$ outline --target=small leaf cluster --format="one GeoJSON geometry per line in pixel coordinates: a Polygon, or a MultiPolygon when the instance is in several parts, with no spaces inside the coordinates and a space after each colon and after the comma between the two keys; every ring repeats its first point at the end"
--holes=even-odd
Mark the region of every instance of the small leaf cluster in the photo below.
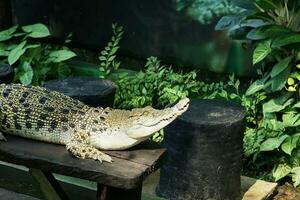
{"type": "Polygon", "coordinates": [[[276,181],[289,176],[297,187],[300,183],[300,161],[299,157],[300,149],[300,123],[299,104],[296,93],[299,89],[300,77],[300,56],[299,52],[300,48],[300,2],[291,0],[263,0],[247,1],[235,0],[234,2],[245,9],[234,16],[227,16],[220,20],[215,29],[227,29],[233,38],[247,40],[253,45],[253,64],[257,69],[258,79],[252,83],[246,92],[245,99],[254,99],[259,103],[255,106],[246,105],[247,111],[253,111],[251,115],[253,119],[248,121],[244,141],[245,156],[249,159],[246,161],[256,166],[255,169],[264,170],[268,170],[276,181]]]}
{"type": "Polygon", "coordinates": [[[46,25],[38,23],[39,24],[27,25],[21,27],[17,25],[0,32],[0,57],[1,61],[9,64],[15,68],[15,74],[14,81],[19,82],[25,85],[33,84],[34,85],[40,85],[46,80],[51,77],[56,78],[63,78],[71,74],[71,69],[63,62],[77,55],[66,47],[55,47],[38,42],[41,39],[49,37],[50,33],[46,25]]]}
{"type": "Polygon", "coordinates": [[[119,24],[114,23],[113,25],[112,23],[112,30],[113,34],[110,43],[109,41],[107,45],[100,53],[99,58],[100,62],[100,66],[99,70],[101,73],[100,78],[103,78],[108,76],[112,71],[116,71],[119,67],[120,66],[120,62],[116,61],[116,54],[119,48],[120,48],[119,44],[122,38],[124,31],[123,32],[123,27],[118,25],[119,24]]]}

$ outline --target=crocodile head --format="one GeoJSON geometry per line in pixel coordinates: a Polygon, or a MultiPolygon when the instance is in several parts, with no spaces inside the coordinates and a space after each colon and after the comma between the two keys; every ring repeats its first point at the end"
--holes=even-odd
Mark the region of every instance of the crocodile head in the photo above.
{"type": "Polygon", "coordinates": [[[112,109],[108,111],[105,117],[105,122],[107,126],[105,133],[95,135],[92,140],[95,146],[101,149],[108,149],[112,150],[121,149],[125,149],[141,142],[149,138],[156,132],[163,128],[169,124],[188,109],[190,99],[186,98],[181,100],[175,105],[171,107],[160,110],[155,109],[151,107],[138,108],[130,110],[124,110],[112,109]]]}
{"type": "Polygon", "coordinates": [[[187,110],[189,103],[189,99],[185,98],[177,103],[175,106],[161,110],[157,110],[151,107],[140,108],[134,109],[129,113],[127,120],[127,125],[126,134],[130,137],[136,139],[147,137],[151,136],[154,133],[158,131],[166,126],[176,119],[176,118],[187,110]]]}

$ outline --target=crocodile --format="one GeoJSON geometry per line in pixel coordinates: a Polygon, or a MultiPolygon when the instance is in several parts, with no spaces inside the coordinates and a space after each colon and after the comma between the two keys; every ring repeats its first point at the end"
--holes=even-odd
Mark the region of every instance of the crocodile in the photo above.
{"type": "Polygon", "coordinates": [[[97,107],[91,107],[78,100],[72,98],[56,91],[51,91],[43,87],[37,86],[24,86],[20,84],[0,84],[0,140],[6,141],[4,134],[10,134],[41,141],[58,144],[65,145],[67,150],[76,157],[83,159],[92,159],[100,161],[112,162],[112,158],[100,150],[122,150],[127,149],[144,141],[153,135],[153,134],[166,126],[187,110],[189,105],[189,99],[185,98],[179,101],[176,105],[160,110],[155,109],[149,106],[142,108],[137,108],[130,110],[125,110],[97,107]]]}

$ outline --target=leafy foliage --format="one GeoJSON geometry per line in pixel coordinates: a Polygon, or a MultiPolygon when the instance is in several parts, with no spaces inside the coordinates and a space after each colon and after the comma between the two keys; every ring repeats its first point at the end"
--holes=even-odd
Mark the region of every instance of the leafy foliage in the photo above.
{"type": "Polygon", "coordinates": [[[99,71],[102,72],[101,78],[107,77],[112,71],[116,71],[119,67],[120,66],[120,62],[116,61],[116,54],[119,48],[120,48],[119,44],[122,38],[123,32],[124,34],[123,27],[118,25],[119,24],[112,24],[112,29],[113,35],[110,42],[108,42],[108,43],[104,50],[101,51],[100,54],[99,58],[100,62],[100,66],[99,71]]]}
{"type": "MultiPolygon", "coordinates": [[[[196,98],[212,99],[219,98],[233,100],[239,98],[239,81],[232,75],[229,79],[228,83],[219,82],[217,83],[205,83],[196,79],[197,73],[194,71],[187,73],[180,73],[174,72],[172,68],[161,64],[159,60],[155,57],[149,57],[145,66],[145,70],[132,74],[123,74],[117,82],[118,86],[115,101],[115,107],[125,109],[129,109],[141,107],[150,106],[157,108],[162,108],[175,103],[182,98],[186,96],[196,98]]],[[[163,140],[163,132],[159,132],[154,135],[152,139],[155,141],[159,142],[163,140]]]]}
{"type": "Polygon", "coordinates": [[[231,36],[235,38],[250,40],[254,47],[253,56],[253,64],[257,67],[257,71],[260,78],[252,83],[246,92],[247,98],[255,99],[259,98],[259,104],[253,113],[256,118],[256,123],[248,122],[244,140],[244,146],[245,154],[248,158],[247,162],[251,164],[257,170],[268,170],[276,181],[290,175],[296,187],[300,182],[300,176],[299,172],[300,162],[299,156],[300,144],[299,146],[300,124],[299,103],[297,103],[297,97],[296,93],[299,89],[300,76],[299,73],[299,62],[300,38],[299,34],[300,28],[300,5],[299,1],[287,0],[263,0],[247,1],[235,0],[234,2],[246,9],[234,16],[227,16],[220,20],[216,29],[228,29],[231,36]]]}
{"type": "Polygon", "coordinates": [[[46,45],[34,39],[41,39],[50,36],[50,32],[46,26],[40,23],[36,24],[19,27],[20,26],[14,26],[6,30],[0,31],[0,59],[15,67],[15,75],[14,80],[23,84],[27,85],[31,84],[36,85],[40,85],[46,80],[52,77],[59,78],[63,78],[71,74],[71,69],[63,62],[77,55],[66,47],[55,46],[46,45]]]}
{"type": "Polygon", "coordinates": [[[183,11],[189,16],[196,20],[197,20],[202,24],[208,24],[212,22],[216,18],[225,15],[238,12],[240,8],[232,4],[230,0],[180,0],[176,0],[176,9],[183,12],[183,11]]]}

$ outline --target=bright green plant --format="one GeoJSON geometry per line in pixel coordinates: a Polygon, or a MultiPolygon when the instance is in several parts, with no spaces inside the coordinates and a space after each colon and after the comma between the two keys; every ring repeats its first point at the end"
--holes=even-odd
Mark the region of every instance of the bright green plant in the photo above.
{"type": "Polygon", "coordinates": [[[118,89],[115,102],[116,107],[129,109],[138,107],[142,107],[150,105],[158,108],[162,108],[170,104],[174,103],[181,98],[198,92],[198,82],[195,80],[196,76],[196,72],[191,72],[186,74],[176,73],[169,67],[160,64],[160,61],[154,57],[150,57],[145,65],[146,71],[141,71],[133,75],[125,75],[119,79],[118,84],[118,89]]]}
{"type": "Polygon", "coordinates": [[[99,70],[101,73],[100,78],[102,78],[106,77],[114,71],[118,70],[119,66],[120,66],[120,62],[116,61],[116,54],[119,48],[120,48],[119,44],[122,38],[123,32],[124,34],[123,27],[115,23],[116,24],[112,24],[112,29],[113,35],[110,42],[109,41],[107,45],[100,53],[99,58],[100,62],[100,66],[99,70]]]}
{"type": "Polygon", "coordinates": [[[15,74],[14,81],[27,85],[31,84],[35,85],[39,85],[49,78],[63,78],[71,74],[71,69],[63,62],[75,56],[75,53],[68,49],[67,47],[53,46],[43,44],[37,39],[42,39],[50,36],[50,32],[46,26],[42,24],[34,24],[20,27],[16,25],[6,30],[0,32],[0,59],[5,62],[11,65],[15,68],[15,74]]]}
{"type": "Polygon", "coordinates": [[[276,181],[288,176],[292,178],[295,186],[300,185],[300,160],[299,155],[300,145],[300,124],[299,103],[297,100],[296,93],[299,89],[300,74],[299,67],[300,58],[299,54],[300,46],[300,2],[291,0],[263,0],[247,1],[235,0],[236,4],[246,9],[235,16],[227,16],[220,20],[216,29],[229,29],[230,35],[236,38],[245,39],[251,42],[254,46],[253,57],[253,63],[257,68],[259,79],[253,82],[246,92],[247,98],[258,99],[259,107],[255,110],[255,124],[248,123],[244,141],[245,155],[249,158],[253,158],[249,162],[256,166],[255,169],[266,170],[271,173],[273,177],[276,181]]]}
{"type": "MultiPolygon", "coordinates": [[[[219,98],[231,100],[239,100],[238,92],[239,90],[239,81],[235,79],[233,75],[229,78],[228,84],[224,84],[223,82],[213,83],[205,83],[196,79],[196,72],[194,71],[187,73],[180,73],[174,72],[172,68],[161,64],[159,60],[155,57],[149,57],[145,66],[145,71],[141,71],[131,75],[128,74],[124,75],[117,80],[118,88],[115,100],[115,108],[129,109],[147,106],[152,106],[156,108],[163,108],[178,101],[180,99],[187,96],[193,98],[212,99],[219,98]]],[[[153,136],[152,140],[159,142],[163,140],[163,136],[162,131],[153,136]]]]}

